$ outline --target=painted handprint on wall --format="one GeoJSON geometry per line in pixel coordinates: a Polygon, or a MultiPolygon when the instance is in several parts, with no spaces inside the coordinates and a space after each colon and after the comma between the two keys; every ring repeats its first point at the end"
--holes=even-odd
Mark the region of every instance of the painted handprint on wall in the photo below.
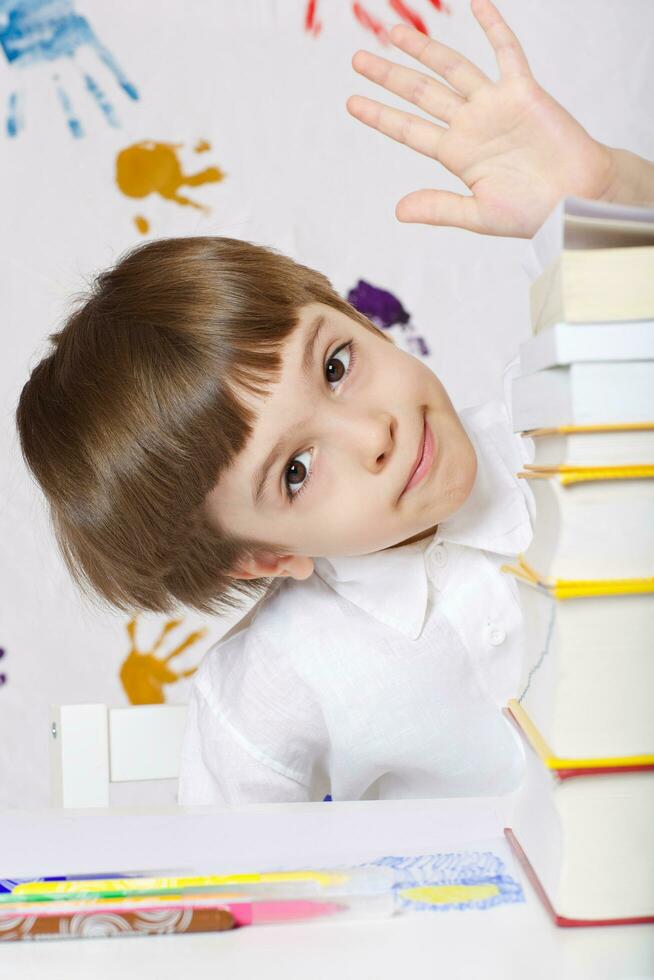
{"type": "Polygon", "coordinates": [[[164,685],[172,684],[193,675],[198,668],[195,667],[177,672],[170,665],[171,661],[207,634],[207,629],[203,628],[190,632],[183,641],[164,658],[156,655],[167,634],[182,623],[181,619],[170,620],[165,623],[151,650],[139,651],[136,645],[137,616],[127,623],[126,628],[130,641],[130,650],[120,669],[120,680],[130,703],[136,705],[165,703],[164,685]]]}
{"type": "MultiPolygon", "coordinates": [[[[132,100],[139,100],[137,89],[124,73],[109,50],[101,42],[87,19],[75,11],[72,0],[0,0],[0,46],[14,76],[44,64],[63,65],[66,58],[80,72],[86,91],[109,125],[117,127],[119,123],[111,98],[103,90],[97,79],[75,56],[83,49],[94,59],[105,66],[113,76],[117,85],[132,100]]],[[[56,71],[52,78],[65,121],[72,136],[77,138],[84,137],[84,130],[69,93],[56,71]]],[[[9,92],[5,131],[9,137],[16,137],[25,125],[25,92],[17,86],[9,92]]]]}
{"type": "MultiPolygon", "coordinates": [[[[351,2],[351,9],[354,16],[364,29],[371,31],[384,46],[389,46],[391,42],[388,29],[380,18],[373,15],[366,5],[360,2],[351,2]]],[[[428,36],[427,27],[419,12],[410,6],[403,0],[387,0],[387,4],[396,16],[428,36]]],[[[318,0],[306,0],[304,16],[304,27],[305,31],[315,37],[319,36],[323,26],[318,14],[318,0]]],[[[432,7],[441,12],[450,14],[451,10],[445,0],[428,0],[432,7]]]]}
{"type": "MultiPolygon", "coordinates": [[[[223,180],[226,174],[216,166],[209,166],[198,172],[191,174],[184,173],[177,152],[184,144],[158,142],[151,140],[145,140],[120,150],[116,158],[116,183],[124,195],[135,198],[144,198],[154,193],[180,205],[193,207],[208,214],[210,208],[179,192],[182,186],[194,187],[223,180]]],[[[140,215],[135,218],[136,227],[144,234],[149,228],[149,221],[140,215]]],[[[205,152],[212,147],[207,140],[199,140],[195,147],[195,153],[205,152]]]]}

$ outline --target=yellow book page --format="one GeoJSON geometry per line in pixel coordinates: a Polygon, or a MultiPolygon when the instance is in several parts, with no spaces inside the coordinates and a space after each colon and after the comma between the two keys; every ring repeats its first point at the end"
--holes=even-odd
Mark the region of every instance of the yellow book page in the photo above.
{"type": "Polygon", "coordinates": [[[654,577],[648,578],[604,580],[548,580],[543,578],[525,561],[523,557],[519,556],[516,565],[505,564],[500,567],[502,571],[524,581],[533,586],[548,591],[555,599],[579,598],[597,596],[606,596],[632,594],[643,594],[654,593],[654,577]]]}
{"type": "Polygon", "coordinates": [[[654,754],[646,754],[624,757],[573,758],[557,757],[552,751],[540,732],[523,707],[515,698],[508,701],[509,709],[530,744],[546,767],[554,771],[562,770],[615,767],[628,768],[646,765],[654,765],[654,754]]]}
{"type": "Polygon", "coordinates": [[[556,477],[562,485],[566,486],[583,482],[636,479],[654,479],[654,465],[643,464],[624,466],[607,466],[577,467],[565,464],[557,466],[539,466],[535,464],[525,464],[525,469],[517,473],[518,477],[529,479],[544,479],[556,477]]]}
{"type": "Polygon", "coordinates": [[[579,425],[565,425],[557,427],[533,429],[523,433],[531,437],[537,437],[558,434],[590,433],[624,431],[649,431],[654,430],[654,421],[650,422],[619,423],[611,424],[579,425]]]}

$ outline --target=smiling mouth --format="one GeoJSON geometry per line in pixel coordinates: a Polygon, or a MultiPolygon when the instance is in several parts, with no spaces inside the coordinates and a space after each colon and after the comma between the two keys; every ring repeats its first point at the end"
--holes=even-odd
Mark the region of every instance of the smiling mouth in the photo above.
{"type": "Polygon", "coordinates": [[[421,445],[419,451],[419,455],[416,461],[405,486],[400,496],[401,496],[414,486],[422,481],[431,466],[434,454],[434,441],[425,416],[423,416],[423,436],[421,445]]]}

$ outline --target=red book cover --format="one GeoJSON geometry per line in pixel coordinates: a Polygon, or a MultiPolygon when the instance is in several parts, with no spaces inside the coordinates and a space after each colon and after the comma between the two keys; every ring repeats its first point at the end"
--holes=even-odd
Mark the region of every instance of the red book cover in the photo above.
{"type": "Polygon", "coordinates": [[[547,895],[538,877],[516,837],[510,828],[505,828],[504,833],[518,861],[531,884],[555,924],[562,927],[597,926],[640,924],[654,923],[654,915],[640,917],[605,919],[574,919],[559,915],[554,908],[547,895]]]}
{"type": "MultiPolygon", "coordinates": [[[[552,756],[539,733],[527,717],[523,718],[509,706],[504,711],[505,715],[518,731],[528,746],[528,751],[532,750],[539,759],[541,764],[549,774],[554,784],[562,784],[572,779],[584,780],[588,777],[610,775],[620,778],[620,774],[625,774],[654,769],[653,765],[606,766],[602,765],[590,767],[562,768],[554,765],[552,756]]],[[[503,830],[514,853],[526,876],[555,924],[562,927],[583,926],[601,926],[654,923],[654,914],[646,916],[596,919],[570,918],[559,914],[553,905],[537,873],[532,865],[512,828],[508,827],[503,830]]]]}

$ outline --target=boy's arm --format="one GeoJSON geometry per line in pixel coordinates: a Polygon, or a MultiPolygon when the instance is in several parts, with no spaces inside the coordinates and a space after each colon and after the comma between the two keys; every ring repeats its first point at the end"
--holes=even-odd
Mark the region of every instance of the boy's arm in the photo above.
{"type": "Polygon", "coordinates": [[[358,95],[348,98],[347,109],[356,119],[421,153],[434,158],[468,186],[471,196],[430,189],[412,192],[398,202],[395,215],[400,221],[459,227],[483,234],[531,238],[562,196],[571,195],[628,203],[654,201],[654,165],[629,151],[607,147],[597,141],[535,81],[519,41],[490,0],[471,0],[471,9],[494,49],[501,77],[495,82],[458,52],[405,25],[394,26],[390,37],[396,46],[448,82],[447,86],[430,74],[401,66],[365,51],[356,52],[352,64],[358,73],[407,100],[446,125],[437,125],[423,118],[358,95]]]}

